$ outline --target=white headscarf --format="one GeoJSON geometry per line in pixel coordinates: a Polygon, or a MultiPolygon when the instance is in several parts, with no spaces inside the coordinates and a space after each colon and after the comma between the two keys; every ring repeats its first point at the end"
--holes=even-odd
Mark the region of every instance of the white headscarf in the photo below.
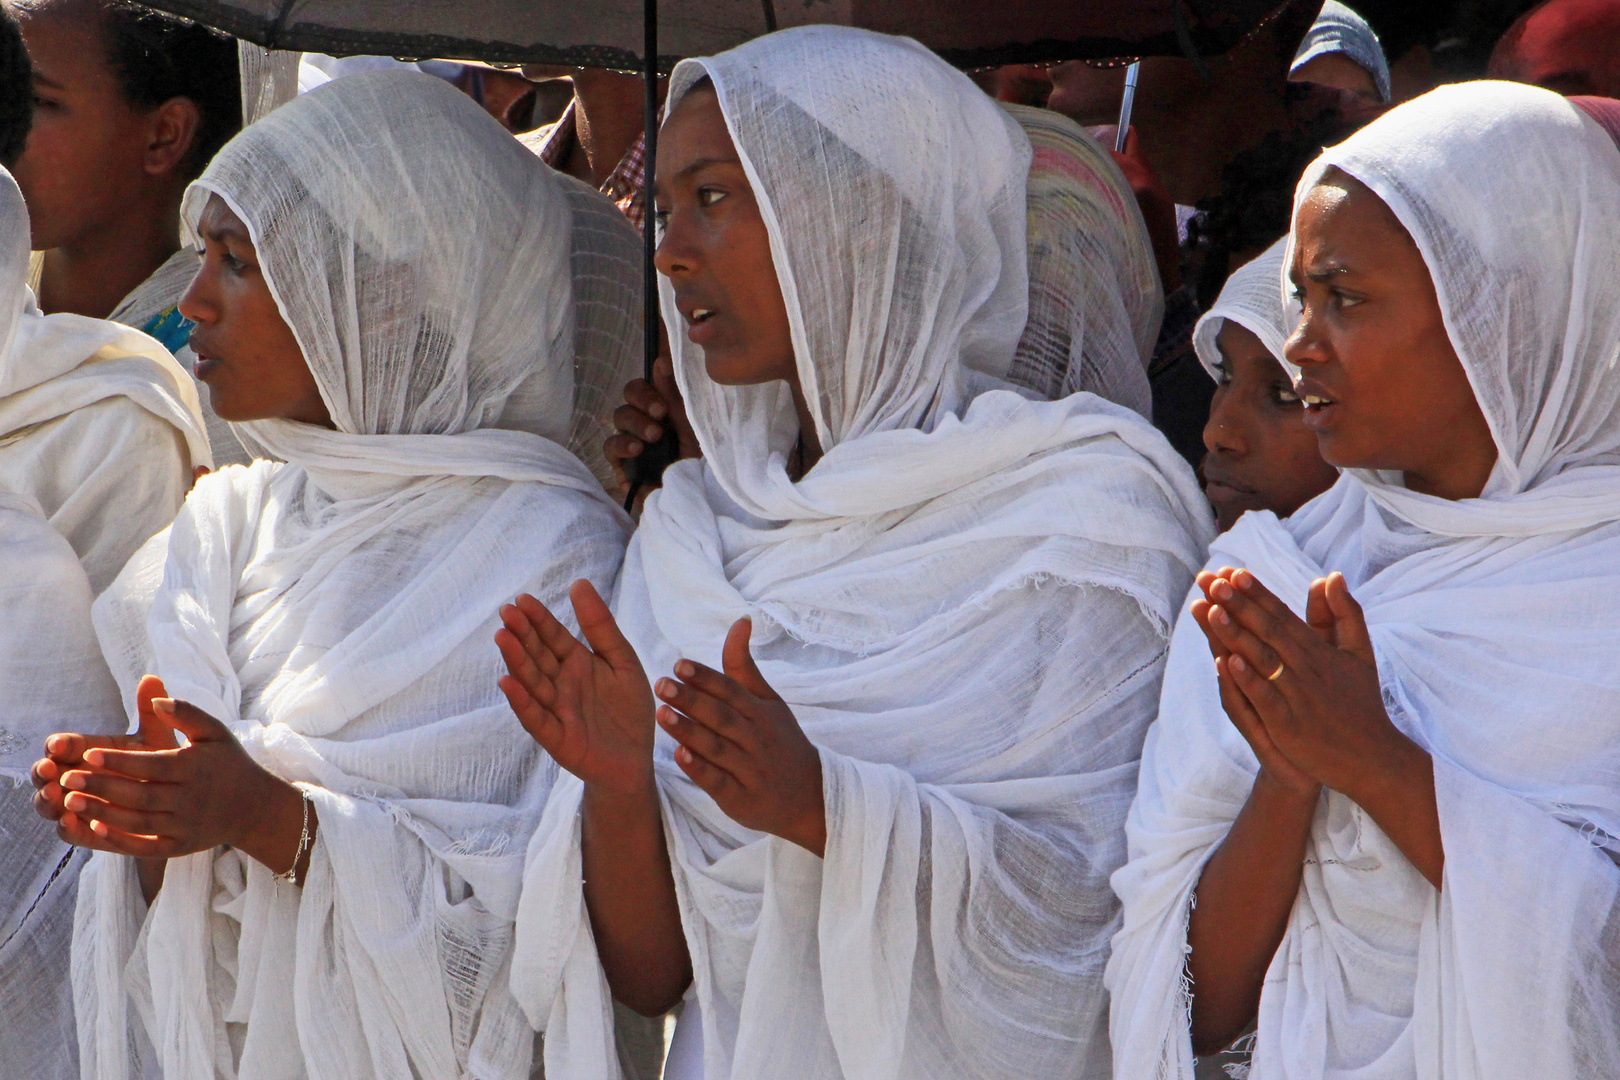
{"type": "MultiPolygon", "coordinates": [[[[1286,521],[1252,512],[1212,547],[1211,564],[1245,566],[1299,611],[1312,578],[1340,569],[1365,609],[1390,719],[1432,755],[1445,863],[1442,888],[1433,890],[1364,812],[1338,793],[1325,793],[1312,830],[1300,894],[1262,990],[1252,1080],[1547,1078],[1620,1076],[1620,756],[1620,620],[1610,599],[1620,572],[1620,185],[1620,152],[1599,125],[1559,95],[1505,82],[1444,87],[1393,111],[1326,153],[1301,179],[1295,207],[1330,165],[1363,182],[1393,209],[1428,264],[1446,326],[1496,440],[1499,460],[1481,498],[1449,501],[1406,490],[1395,476],[1354,470],[1286,521]]],[[[1132,861],[1114,877],[1126,911],[1109,970],[1118,1076],[1191,1076],[1183,975],[1188,901],[1204,863],[1244,803],[1258,765],[1220,706],[1209,652],[1195,624],[1184,615],[1173,639],[1160,716],[1144,750],[1141,789],[1128,826],[1132,861]]]]}
{"type": "Polygon", "coordinates": [[[1016,105],[1002,105],[1021,125],[1033,149],[1027,196],[1030,309],[1007,380],[1053,399],[1084,389],[1150,418],[1151,398],[1147,369],[1163,315],[1164,296],[1149,235],[1139,206],[1123,174],[1102,145],[1075,122],[1049,110],[1016,105]]]}
{"type": "Polygon", "coordinates": [[[266,281],[312,370],[337,430],[272,419],[237,425],[239,433],[287,461],[226,470],[200,482],[171,531],[144,549],[96,607],[97,629],[127,699],[143,670],[161,675],[169,691],[226,722],[254,758],[313,798],[320,826],[303,889],[276,883],[263,865],[224,849],[173,860],[137,944],[134,883],[123,858],[98,854],[88,872],[73,953],[85,1077],[127,1076],[130,1001],[167,1076],[528,1076],[534,1040],[504,981],[525,842],[539,817],[555,769],[517,725],[495,684],[501,665],[492,642],[498,606],[523,590],[561,606],[569,582],[584,576],[606,589],[618,568],[627,522],[583,465],[556,442],[570,431],[575,312],[570,281],[571,212],[564,186],[469,99],[427,75],[385,72],[337,80],[283,106],[227,144],[186,198],[191,229],[210,195],[222,197],[249,227],[266,281]],[[493,426],[529,379],[521,420],[531,432],[493,426]]]}
{"type": "Polygon", "coordinates": [[[1391,95],[1390,75],[1384,51],[1375,31],[1360,14],[1338,0],[1325,0],[1321,11],[1299,46],[1290,65],[1290,72],[1294,71],[1320,56],[1338,54],[1345,56],[1364,70],[1373,79],[1379,100],[1388,103],[1391,95]]]}
{"type": "Polygon", "coordinates": [[[0,490],[0,662],[0,683],[6,699],[0,714],[0,1057],[8,1073],[19,1076],[64,1077],[77,1075],[76,1037],[66,958],[70,943],[77,878],[85,857],[58,839],[54,825],[35,813],[29,771],[49,734],[67,729],[103,736],[123,730],[117,688],[107,671],[90,622],[91,591],[85,574],[67,541],[47,524],[37,503],[25,496],[0,490]]]}
{"type": "MultiPolygon", "coordinates": [[[[1119,829],[1172,615],[1211,530],[1196,482],[1160,435],[1134,414],[1084,393],[1050,404],[992,390],[963,403],[963,367],[1005,372],[1024,322],[1027,142],[1018,126],[964,76],[912,41],[824,25],[785,31],[675,69],[669,102],[709,75],[763,214],[789,315],[797,366],[826,456],[797,483],[784,468],[797,426],[786,383],[723,387],[705,377],[701,351],[674,334],[674,368],[706,456],[674,466],[648,504],[615,599],[615,612],[653,678],[683,654],[713,665],[732,620],[753,617],[755,658],[821,751],[829,832],[825,859],[733,823],[679,771],[662,736],[655,757],[695,984],[694,993],[707,1077],[1103,1076],[1108,1070],[1099,972],[1116,911],[1103,879],[1121,857],[1119,829]]],[[[576,1078],[614,1076],[603,986],[579,888],[578,782],[563,780],[529,852],[513,984],[546,1040],[548,1074],[576,1078]],[[523,947],[526,937],[555,942],[574,939],[572,952],[523,947]]],[[[665,322],[682,325],[665,281],[665,322]]]]}
{"type": "Polygon", "coordinates": [[[82,560],[95,592],[104,589],[138,546],[169,523],[191,483],[193,466],[213,464],[196,394],[188,376],[161,345],[142,333],[116,323],[69,314],[42,315],[27,284],[30,228],[26,207],[14,179],[0,167],[0,484],[35,498],[82,560]]]}
{"type": "Polygon", "coordinates": [[[1288,253],[1288,239],[1285,235],[1259,255],[1228,276],[1214,305],[1198,321],[1193,332],[1193,342],[1198,359],[1207,372],[1219,383],[1221,358],[1216,340],[1228,319],[1253,333],[1274,358],[1283,363],[1285,345],[1298,321],[1299,305],[1279,290],[1279,283],[1285,276],[1284,260],[1288,253]]]}

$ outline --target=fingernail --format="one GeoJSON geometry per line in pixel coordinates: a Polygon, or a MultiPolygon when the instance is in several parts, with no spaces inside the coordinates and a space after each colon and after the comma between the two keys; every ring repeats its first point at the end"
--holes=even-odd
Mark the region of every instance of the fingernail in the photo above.
{"type": "Polygon", "coordinates": [[[85,778],[84,774],[76,771],[65,773],[61,780],[61,785],[65,788],[76,790],[82,790],[85,786],[85,778]]]}
{"type": "Polygon", "coordinates": [[[627,448],[631,456],[639,456],[644,449],[644,445],[639,440],[632,440],[627,448]]]}
{"type": "Polygon", "coordinates": [[[152,703],[153,711],[167,715],[173,715],[175,712],[175,703],[174,699],[164,698],[153,698],[152,703]]]}
{"type": "Polygon", "coordinates": [[[69,810],[76,812],[83,811],[88,805],[88,799],[83,795],[76,792],[65,795],[64,802],[64,806],[69,810]]]}
{"type": "Polygon", "coordinates": [[[682,659],[677,661],[674,667],[675,674],[680,678],[684,680],[692,678],[695,674],[695,666],[688,660],[682,659]]]}
{"type": "Polygon", "coordinates": [[[1229,599],[1232,593],[1230,584],[1223,579],[1219,579],[1211,585],[1209,592],[1210,597],[1216,600],[1220,600],[1229,599]]]}
{"type": "Polygon", "coordinates": [[[61,736],[52,736],[47,739],[46,747],[48,753],[59,753],[64,752],[67,748],[67,741],[65,737],[61,736]]]}
{"type": "Polygon", "coordinates": [[[649,415],[656,419],[662,419],[666,414],[666,408],[662,403],[654,402],[649,406],[648,411],[649,415]]]}
{"type": "Polygon", "coordinates": [[[674,695],[675,687],[673,681],[667,678],[660,678],[655,685],[655,693],[661,698],[666,698],[674,695]]]}
{"type": "Polygon", "coordinates": [[[1247,666],[1241,656],[1232,655],[1228,662],[1231,669],[1235,671],[1242,671],[1247,670],[1247,666]]]}
{"type": "Polygon", "coordinates": [[[692,754],[686,747],[682,746],[676,749],[674,755],[677,760],[683,763],[690,763],[692,760],[692,754]]]}
{"type": "Polygon", "coordinates": [[[91,820],[90,825],[91,830],[98,835],[105,837],[108,833],[108,826],[103,822],[99,820],[91,820]]]}
{"type": "Polygon", "coordinates": [[[1255,580],[1252,575],[1245,570],[1240,570],[1233,575],[1232,582],[1238,589],[1247,592],[1252,586],[1255,580]]]}
{"type": "Polygon", "coordinates": [[[649,441],[656,441],[661,435],[660,428],[650,425],[644,428],[643,437],[649,441]]]}
{"type": "Polygon", "coordinates": [[[1229,625],[1231,620],[1228,615],[1222,607],[1217,606],[1211,608],[1211,618],[1218,623],[1222,625],[1229,625]]]}
{"type": "Polygon", "coordinates": [[[98,749],[87,751],[84,757],[85,762],[95,767],[102,767],[104,764],[104,754],[102,750],[98,749]]]}

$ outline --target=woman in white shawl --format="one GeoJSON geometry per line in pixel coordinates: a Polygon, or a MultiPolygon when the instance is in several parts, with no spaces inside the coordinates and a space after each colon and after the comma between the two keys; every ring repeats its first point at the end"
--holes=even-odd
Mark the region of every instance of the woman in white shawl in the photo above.
{"type": "Polygon", "coordinates": [[[6,700],[0,720],[0,1058],[9,1076],[50,1078],[78,1076],[74,1016],[66,959],[71,939],[76,881],[87,854],[67,846],[33,810],[27,775],[48,734],[67,724],[95,735],[111,735],[122,728],[118,689],[108,672],[91,625],[91,591],[85,574],[68,542],[51,527],[32,498],[0,490],[0,672],[6,700]]]}
{"type": "Polygon", "coordinates": [[[1042,403],[999,389],[966,399],[964,369],[1004,375],[1026,319],[1025,189],[1030,147],[1019,126],[964,77],[912,41],[837,27],[785,31],[675,69],[657,165],[663,305],[679,383],[705,456],[673,466],[634,537],[611,612],[586,584],[571,595],[592,651],[531,598],[503,610],[502,649],[514,674],[502,683],[525,725],[566,769],[529,851],[512,984],[545,1042],[548,1075],[613,1077],[609,992],[646,1014],[667,1010],[691,986],[668,1073],[681,1078],[1106,1076],[1109,1069],[1100,974],[1117,911],[1104,879],[1122,857],[1120,828],[1174,610],[1208,536],[1207,514],[1191,474],[1145,420],[1088,394],[1042,403]]]}
{"type": "Polygon", "coordinates": [[[1339,483],[1286,520],[1251,512],[1213,546],[1201,598],[1179,622],[1128,828],[1131,860],[1113,879],[1126,910],[1109,969],[1116,1076],[1189,1077],[1195,1052],[1215,1050],[1257,1018],[1251,1079],[1573,1078],[1620,1075],[1620,679],[1620,621],[1613,600],[1620,550],[1620,151],[1578,106],[1547,91],[1498,82],[1440,89],[1393,111],[1319,158],[1298,186],[1289,273],[1305,312],[1286,349],[1325,459],[1347,470],[1339,483]]]}
{"type": "Polygon", "coordinates": [[[136,549],[171,522],[192,482],[194,468],[213,465],[197,397],[190,378],[162,346],[144,334],[113,322],[69,314],[41,315],[27,284],[30,228],[26,207],[13,177],[0,168],[0,487],[32,497],[79,556],[95,594],[106,588],[136,549]]]}
{"type": "Polygon", "coordinates": [[[72,959],[84,1077],[121,1079],[147,1051],[167,1077],[529,1077],[534,1041],[505,979],[524,852],[556,772],[517,726],[494,685],[500,660],[489,640],[500,599],[527,588],[556,602],[580,576],[605,588],[618,569],[628,522],[563,443],[570,432],[575,311],[570,274],[571,213],[566,187],[463,94],[427,75],[387,72],[342,79],[299,98],[232,140],[188,193],[185,221],[205,247],[204,266],[184,301],[216,400],[268,410],[235,430],[277,458],[204,477],[170,531],[144,548],[96,606],[97,631],[140,730],[111,749],[72,735],[53,739],[42,798],[69,840],[100,848],[83,881],[72,959]],[[191,740],[186,748],[159,750],[174,728],[191,740]]]}

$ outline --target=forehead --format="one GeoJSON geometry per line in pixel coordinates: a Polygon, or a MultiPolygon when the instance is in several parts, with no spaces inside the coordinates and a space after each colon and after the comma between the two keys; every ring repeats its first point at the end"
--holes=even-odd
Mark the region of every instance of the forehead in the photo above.
{"type": "Polygon", "coordinates": [[[52,80],[82,82],[92,79],[114,84],[115,79],[102,30],[101,13],[97,6],[73,0],[55,0],[55,2],[8,7],[17,17],[36,74],[52,80]]]}
{"type": "Polygon", "coordinates": [[[659,177],[671,176],[694,163],[702,161],[739,161],[738,156],[716,94],[712,89],[704,88],[691,91],[682,96],[659,131],[656,171],[659,177]]]}
{"type": "Polygon", "coordinates": [[[1393,212],[1375,193],[1358,181],[1334,170],[1308,192],[1301,204],[1294,226],[1294,264],[1356,254],[1386,251],[1391,244],[1413,247],[1410,237],[1393,212]]]}
{"type": "Polygon", "coordinates": [[[242,220],[218,194],[211,194],[198,219],[198,230],[206,234],[215,235],[228,235],[246,240],[250,239],[249,229],[242,220]]]}

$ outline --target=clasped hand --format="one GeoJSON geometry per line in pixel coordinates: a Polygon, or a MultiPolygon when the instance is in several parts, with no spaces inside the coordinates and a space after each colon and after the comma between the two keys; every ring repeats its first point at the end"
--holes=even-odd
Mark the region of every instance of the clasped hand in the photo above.
{"type": "Polygon", "coordinates": [[[602,599],[588,582],[578,581],[570,594],[585,642],[578,641],[536,598],[526,595],[501,610],[504,627],[495,637],[510,673],[499,682],[521,724],[560,765],[586,782],[623,796],[651,792],[655,722],[676,740],[675,762],[728,816],[746,827],[770,833],[822,855],[826,836],[820,757],[788,707],[761,676],[749,652],[750,621],[742,618],[730,628],[722,652],[723,673],[683,658],[652,688],[632,647],[623,636],[602,599]]]}
{"type": "Polygon", "coordinates": [[[1196,579],[1205,596],[1192,604],[1192,614],[1205,633],[1214,656],[1224,710],[1252,747],[1265,773],[1286,787],[1312,799],[1323,785],[1359,801],[1370,785],[1413,762],[1412,753],[1424,754],[1392,724],[1384,707],[1375,658],[1363,613],[1338,572],[1311,582],[1305,620],[1301,620],[1247,570],[1224,567],[1217,573],[1201,572],[1196,579]]]}
{"type": "Polygon", "coordinates": [[[273,839],[266,830],[286,820],[290,796],[294,814],[301,813],[301,795],[253,761],[224,724],[186,702],[168,698],[162,681],[148,674],[137,688],[138,729],[135,735],[94,737],[71,733],[52,734],[45,742],[46,755],[32,766],[36,811],[56,824],[61,839],[74,845],[159,861],[225,845],[237,846],[279,873],[287,870],[297,848],[298,825],[293,824],[293,847],[273,839]],[[186,735],[188,746],[180,747],[175,732],[186,735]]]}

